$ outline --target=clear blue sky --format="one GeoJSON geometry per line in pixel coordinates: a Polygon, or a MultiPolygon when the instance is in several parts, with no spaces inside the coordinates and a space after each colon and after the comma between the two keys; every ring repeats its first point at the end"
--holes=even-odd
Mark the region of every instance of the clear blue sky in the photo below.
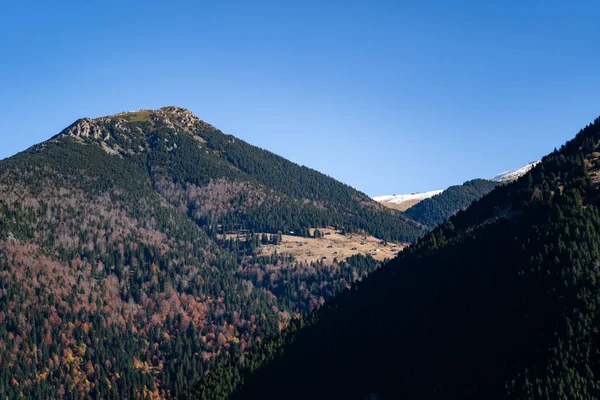
{"type": "Polygon", "coordinates": [[[541,157],[568,139],[600,113],[599,2],[506,1],[364,2],[287,1],[139,2],[22,2],[3,2],[0,17],[0,158],[10,156],[52,136],[79,117],[95,117],[127,110],[175,105],[184,106],[206,121],[249,142],[319,170],[372,195],[422,191],[442,188],[476,177],[488,177],[541,157]]]}

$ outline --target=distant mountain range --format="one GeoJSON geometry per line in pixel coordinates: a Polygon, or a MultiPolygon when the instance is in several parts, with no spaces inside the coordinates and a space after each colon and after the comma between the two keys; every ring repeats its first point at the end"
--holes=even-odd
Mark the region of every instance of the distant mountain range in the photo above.
{"type": "MultiPolygon", "coordinates": [[[[437,190],[407,194],[399,194],[376,196],[372,198],[374,200],[390,208],[404,211],[424,200],[440,194],[445,190],[437,190]]],[[[514,181],[526,173],[541,161],[534,161],[523,166],[496,175],[488,179],[490,181],[504,183],[514,181]]]]}
{"type": "Polygon", "coordinates": [[[437,225],[441,223],[459,211],[465,209],[474,202],[490,192],[501,183],[488,180],[480,179],[475,179],[459,185],[455,185],[448,188],[439,194],[423,200],[419,202],[405,211],[405,215],[413,220],[418,222],[429,229],[433,229],[437,225]]]}

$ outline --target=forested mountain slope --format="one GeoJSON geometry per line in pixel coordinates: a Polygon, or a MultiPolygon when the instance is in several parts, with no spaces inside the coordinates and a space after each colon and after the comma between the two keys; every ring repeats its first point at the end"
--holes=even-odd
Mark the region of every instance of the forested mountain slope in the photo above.
{"type": "Polygon", "coordinates": [[[120,155],[148,170],[150,180],[157,192],[176,207],[204,226],[222,225],[225,231],[244,229],[259,232],[298,231],[310,227],[335,226],[349,231],[364,230],[381,239],[404,241],[414,241],[423,233],[420,227],[399,212],[385,208],[365,195],[340,182],[307,167],[300,166],[270,152],[251,145],[230,135],[226,135],[217,129],[196,117],[188,110],[176,107],[166,107],[159,110],[144,110],[95,119],[79,119],[55,138],[73,137],[82,143],[98,143],[108,153],[120,155]]]}
{"type": "Polygon", "coordinates": [[[414,220],[428,227],[433,228],[457,212],[469,206],[474,201],[479,199],[496,187],[498,183],[489,180],[479,179],[475,179],[466,182],[461,185],[451,186],[439,194],[424,200],[406,210],[405,214],[414,220]]]}
{"type": "Polygon", "coordinates": [[[299,262],[283,253],[260,257],[254,249],[263,241],[277,244],[279,232],[331,225],[347,231],[364,230],[385,239],[415,240],[422,232],[418,224],[383,208],[360,193],[328,177],[226,135],[180,108],[170,107],[155,111],[143,111],[96,119],[81,119],[50,140],[0,162],[0,394],[1,398],[60,398],[75,399],[174,398],[186,394],[193,377],[202,375],[227,359],[237,360],[252,347],[269,337],[275,337],[290,320],[314,309],[380,266],[371,257],[358,255],[345,260],[299,262]],[[220,231],[243,231],[239,238],[223,240],[220,231]]]}
{"type": "Polygon", "coordinates": [[[331,301],[284,337],[264,344],[247,358],[243,369],[222,365],[217,373],[210,374],[200,382],[197,393],[207,398],[226,397],[240,383],[245,383],[233,398],[284,398],[363,399],[372,394],[382,399],[462,399],[501,398],[594,399],[600,397],[600,289],[600,213],[598,209],[600,173],[600,118],[544,160],[516,182],[501,186],[440,226],[391,262],[331,301]]]}

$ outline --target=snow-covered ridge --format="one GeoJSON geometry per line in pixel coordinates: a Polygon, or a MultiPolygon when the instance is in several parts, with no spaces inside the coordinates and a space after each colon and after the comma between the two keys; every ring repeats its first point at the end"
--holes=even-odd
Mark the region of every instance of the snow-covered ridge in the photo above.
{"type": "Polygon", "coordinates": [[[403,203],[407,201],[416,200],[423,200],[434,196],[443,192],[443,190],[435,190],[431,191],[418,193],[394,195],[386,195],[374,197],[373,199],[378,202],[386,202],[390,203],[399,204],[403,203]]]}
{"type": "Polygon", "coordinates": [[[494,176],[490,180],[497,182],[507,182],[514,181],[528,172],[536,165],[541,161],[535,161],[522,166],[522,167],[507,171],[494,176]]]}
{"type": "MultiPolygon", "coordinates": [[[[415,205],[414,201],[420,201],[434,196],[443,192],[443,190],[435,190],[431,191],[418,193],[404,194],[385,195],[373,197],[374,201],[387,203],[400,204],[407,202],[414,202],[410,204],[415,205]]],[[[513,181],[525,174],[541,161],[535,161],[518,168],[501,173],[489,179],[489,180],[497,182],[505,183],[513,181]]]]}

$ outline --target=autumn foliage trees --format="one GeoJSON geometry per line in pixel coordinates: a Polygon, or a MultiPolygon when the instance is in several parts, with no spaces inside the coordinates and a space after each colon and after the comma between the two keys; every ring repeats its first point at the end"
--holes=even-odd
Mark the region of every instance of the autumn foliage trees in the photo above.
{"type": "MultiPolygon", "coordinates": [[[[0,163],[0,397],[9,399],[28,398],[174,398],[187,394],[195,377],[202,376],[227,359],[238,359],[263,340],[276,336],[295,318],[321,306],[325,300],[377,268],[376,261],[302,264],[285,255],[258,258],[250,245],[280,240],[280,227],[262,237],[255,235],[246,243],[227,243],[218,239],[218,231],[230,221],[243,221],[250,226],[261,226],[248,211],[273,194],[254,180],[249,183],[234,180],[236,173],[223,177],[216,172],[222,165],[214,166],[215,178],[201,181],[185,178],[186,173],[155,154],[112,154],[93,141],[64,136],[45,143],[0,163]]],[[[146,141],[129,141],[119,137],[119,147],[146,145],[146,141]]],[[[158,127],[155,135],[179,136],[164,127],[158,127]]],[[[117,124],[109,125],[114,138],[117,124]]]]}

